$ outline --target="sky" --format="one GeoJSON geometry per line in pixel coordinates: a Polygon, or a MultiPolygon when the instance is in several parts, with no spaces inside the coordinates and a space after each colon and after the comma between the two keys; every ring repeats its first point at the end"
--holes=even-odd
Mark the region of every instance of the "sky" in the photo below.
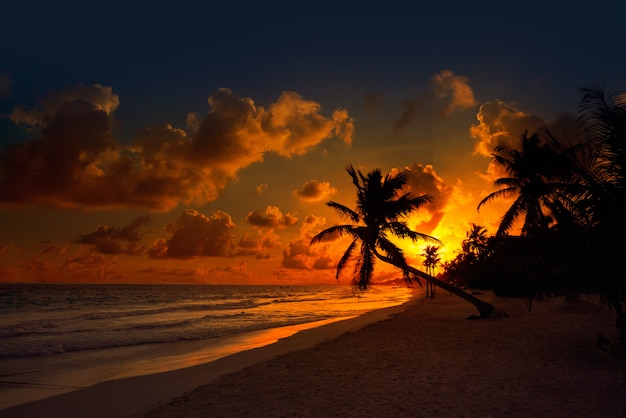
{"type": "MultiPolygon", "coordinates": [[[[472,222],[495,232],[507,202],[497,202],[477,209],[478,202],[490,192],[499,173],[490,163],[490,153],[499,141],[516,141],[522,133],[546,126],[561,130],[579,107],[581,87],[599,85],[618,94],[626,92],[626,7],[621,1],[569,2],[530,1],[505,6],[500,2],[353,2],[189,2],[142,6],[113,1],[95,7],[82,2],[14,2],[3,7],[0,29],[0,282],[183,283],[336,283],[335,267],[347,244],[342,239],[309,246],[310,238],[323,229],[343,221],[324,203],[331,200],[353,207],[356,194],[345,168],[350,164],[365,173],[375,169],[408,177],[406,192],[431,195],[434,200],[406,220],[411,228],[440,239],[443,260],[455,257],[472,222]]],[[[410,262],[420,267],[425,243],[399,242],[410,262]]],[[[377,263],[375,281],[399,277],[399,272],[377,263]]],[[[337,282],[350,283],[349,270],[337,282]]]]}

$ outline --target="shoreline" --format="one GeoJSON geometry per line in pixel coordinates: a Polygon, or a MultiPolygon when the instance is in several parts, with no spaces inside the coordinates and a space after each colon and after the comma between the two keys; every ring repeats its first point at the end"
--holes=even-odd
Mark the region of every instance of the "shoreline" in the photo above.
{"type": "Polygon", "coordinates": [[[175,355],[162,357],[156,369],[147,375],[143,371],[151,367],[150,360],[141,360],[138,365],[141,370],[123,370],[116,377],[107,379],[96,384],[78,388],[73,385],[46,385],[21,389],[32,392],[39,391],[38,399],[21,402],[29,396],[13,399],[14,404],[0,409],[0,417],[52,417],[56,416],[71,417],[107,417],[130,416],[144,412],[174,397],[185,393],[224,375],[296,350],[301,350],[385,319],[404,310],[415,301],[418,292],[414,291],[413,296],[403,304],[369,311],[354,317],[344,317],[263,330],[227,337],[216,347],[181,352],[175,355]],[[166,371],[159,370],[163,365],[162,360],[172,362],[175,366],[166,371]],[[96,410],[92,405],[99,405],[96,410]]]}
{"type": "Polygon", "coordinates": [[[237,418],[289,416],[394,417],[441,416],[486,417],[563,417],[626,416],[626,404],[622,401],[626,388],[626,363],[595,347],[598,332],[612,337],[616,331],[612,314],[600,308],[594,295],[572,303],[559,298],[536,305],[528,313],[524,299],[499,298],[487,293],[479,296],[508,314],[506,318],[469,321],[465,319],[473,307],[456,297],[441,291],[435,299],[422,299],[396,315],[306,349],[289,353],[223,376],[140,416],[144,418],[211,417],[237,418]]]}

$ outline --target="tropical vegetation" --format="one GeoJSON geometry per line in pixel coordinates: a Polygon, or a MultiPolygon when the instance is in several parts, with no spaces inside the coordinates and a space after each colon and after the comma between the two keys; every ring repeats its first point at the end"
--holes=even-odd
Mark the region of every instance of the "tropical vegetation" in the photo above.
{"type": "Polygon", "coordinates": [[[502,217],[495,236],[475,239],[483,229],[473,225],[459,255],[445,265],[445,280],[473,288],[493,289],[498,294],[527,297],[530,309],[533,300],[539,301],[557,295],[574,297],[582,292],[600,293],[604,303],[614,312],[621,342],[626,345],[626,260],[621,243],[626,233],[626,218],[623,214],[626,200],[626,95],[616,95],[597,87],[581,89],[582,97],[578,117],[572,130],[578,133],[574,139],[545,128],[531,134],[523,133],[518,144],[499,143],[492,155],[493,162],[504,170],[505,175],[494,182],[496,190],[485,197],[478,205],[478,209],[496,199],[511,198],[512,202],[502,217]],[[520,235],[510,235],[517,226],[520,235]]]}
{"type": "Polygon", "coordinates": [[[312,238],[311,245],[332,238],[348,236],[351,240],[344,254],[337,263],[337,278],[349,261],[355,258],[352,280],[354,288],[360,291],[365,291],[370,287],[375,265],[378,260],[391,264],[401,270],[407,280],[420,282],[420,278],[434,284],[472,303],[478,310],[481,318],[493,313],[494,307],[470,294],[409,265],[401,249],[390,240],[392,236],[402,239],[419,240],[438,242],[434,237],[411,230],[405,222],[406,216],[431,201],[430,195],[414,196],[409,193],[400,194],[407,180],[402,174],[394,176],[389,175],[383,176],[378,168],[365,175],[350,165],[346,169],[356,189],[356,206],[355,210],[330,200],[327,205],[332,208],[343,218],[350,220],[351,224],[336,225],[322,231],[312,238]]]}

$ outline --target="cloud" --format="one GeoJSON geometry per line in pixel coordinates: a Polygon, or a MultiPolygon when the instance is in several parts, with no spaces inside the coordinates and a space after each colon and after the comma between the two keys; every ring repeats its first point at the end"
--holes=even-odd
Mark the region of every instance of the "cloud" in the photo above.
{"type": "Polygon", "coordinates": [[[417,99],[412,100],[407,100],[401,103],[404,109],[402,114],[398,120],[394,124],[394,132],[399,132],[412,122],[415,117],[416,112],[419,106],[419,103],[417,99]]]}
{"type": "Polygon", "coordinates": [[[47,247],[42,251],[42,254],[55,254],[62,255],[66,253],[69,246],[65,245],[61,245],[61,246],[56,245],[52,245],[47,247]]]}
{"type": "Polygon", "coordinates": [[[258,236],[254,237],[250,234],[244,234],[237,243],[237,247],[233,255],[236,256],[253,256],[256,258],[263,259],[270,258],[270,255],[265,252],[269,249],[281,247],[280,238],[272,229],[269,230],[259,230],[258,236]]]}
{"type": "Polygon", "coordinates": [[[15,244],[11,243],[12,244],[0,244],[0,255],[7,254],[9,253],[18,251],[18,249],[15,244]]]}
{"type": "Polygon", "coordinates": [[[185,259],[199,257],[225,257],[231,254],[236,245],[235,237],[232,231],[236,227],[229,214],[219,210],[208,216],[194,210],[185,210],[175,223],[167,225],[165,229],[171,236],[166,239],[158,239],[152,245],[148,254],[153,258],[176,258],[185,259]]]}
{"type": "Polygon", "coordinates": [[[268,183],[260,183],[255,189],[255,193],[259,195],[262,195],[268,188],[268,183]]]}
{"type": "Polygon", "coordinates": [[[491,156],[495,147],[501,142],[505,142],[514,145],[525,131],[532,133],[544,124],[544,120],[536,116],[527,114],[517,109],[512,105],[497,99],[491,102],[487,102],[480,106],[479,112],[476,116],[479,123],[470,127],[470,136],[478,141],[475,142],[475,153],[484,156],[491,156]]]}
{"type": "Polygon", "coordinates": [[[326,218],[310,214],[308,214],[303,220],[300,232],[300,236],[310,241],[310,239],[322,230],[326,222],[326,218]]]}
{"type": "Polygon", "coordinates": [[[88,280],[107,281],[116,281],[123,278],[122,273],[116,270],[117,260],[114,258],[103,256],[92,251],[87,254],[74,256],[67,259],[59,269],[63,272],[64,279],[78,279],[82,281],[88,280]]]}
{"type": "Polygon", "coordinates": [[[116,226],[99,226],[97,230],[77,238],[75,242],[81,244],[93,245],[96,252],[103,254],[116,254],[139,255],[143,254],[146,248],[139,244],[144,234],[139,230],[148,225],[150,221],[149,216],[141,216],[136,218],[127,226],[121,228],[116,226]]]}
{"type": "Polygon", "coordinates": [[[301,200],[305,202],[317,202],[328,199],[332,195],[336,194],[339,191],[335,188],[328,182],[320,182],[316,180],[311,180],[306,182],[305,182],[303,186],[299,189],[293,191],[293,194],[301,200]]]}
{"type": "Polygon", "coordinates": [[[280,229],[288,227],[295,224],[298,220],[297,217],[289,213],[283,214],[278,207],[269,205],[264,211],[257,210],[249,212],[245,219],[248,224],[261,228],[276,228],[280,229]]]}
{"type": "Polygon", "coordinates": [[[309,214],[304,219],[301,226],[299,238],[290,242],[287,249],[283,250],[283,258],[281,264],[284,268],[301,270],[324,269],[329,267],[323,267],[332,264],[332,260],[326,254],[327,247],[323,246],[317,246],[314,248],[309,245],[312,237],[321,231],[326,222],[325,218],[309,214]]]}
{"type": "Polygon", "coordinates": [[[16,124],[32,128],[36,136],[27,142],[9,145],[2,152],[0,159],[0,202],[17,205],[34,204],[77,209],[136,207],[162,211],[171,210],[182,202],[201,204],[214,200],[241,169],[264,160],[266,154],[271,153],[287,158],[307,154],[329,138],[337,138],[349,146],[353,133],[353,121],[344,109],[335,110],[329,117],[322,115],[320,103],[305,99],[293,92],[283,92],[276,101],[267,107],[256,106],[252,99],[238,97],[227,89],[220,89],[209,96],[210,112],[202,118],[196,114],[188,115],[187,122],[189,132],[166,124],[140,129],[131,146],[125,146],[115,139],[113,133],[113,113],[120,103],[118,96],[108,87],[97,85],[90,86],[79,85],[61,89],[46,96],[33,108],[17,107],[9,117],[16,124]]]}
{"type": "Polygon", "coordinates": [[[390,173],[393,176],[399,174],[405,175],[407,182],[403,191],[408,192],[415,196],[430,195],[432,198],[431,202],[422,206],[419,211],[412,213],[411,220],[417,224],[416,230],[426,233],[431,233],[437,226],[445,214],[445,209],[451,196],[453,191],[453,187],[449,186],[436,172],[433,166],[429,164],[425,165],[415,163],[402,169],[392,169],[390,173]]]}
{"type": "Polygon", "coordinates": [[[310,250],[310,246],[306,240],[298,239],[289,243],[287,249],[283,250],[282,266],[290,269],[309,270],[308,261],[308,256],[311,255],[310,250]]]}
{"type": "Polygon", "coordinates": [[[474,95],[473,91],[469,85],[467,77],[455,75],[451,70],[442,70],[441,72],[432,76],[431,80],[435,95],[441,99],[448,99],[449,101],[443,112],[445,117],[454,111],[461,110],[474,107],[477,104],[474,95]]]}

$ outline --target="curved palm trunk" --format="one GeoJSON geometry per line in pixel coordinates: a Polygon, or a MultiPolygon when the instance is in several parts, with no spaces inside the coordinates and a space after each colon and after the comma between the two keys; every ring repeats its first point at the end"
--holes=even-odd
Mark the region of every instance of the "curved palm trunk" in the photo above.
{"type": "Polygon", "coordinates": [[[408,265],[400,263],[379,253],[376,250],[375,254],[381,260],[397,267],[404,271],[408,271],[432,284],[437,286],[467,301],[475,306],[479,312],[481,318],[487,317],[495,310],[494,306],[471,295],[447,283],[408,265]]]}

